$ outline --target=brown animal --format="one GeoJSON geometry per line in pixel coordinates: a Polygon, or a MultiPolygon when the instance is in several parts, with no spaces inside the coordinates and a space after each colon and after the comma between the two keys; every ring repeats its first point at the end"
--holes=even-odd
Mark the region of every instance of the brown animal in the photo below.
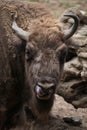
{"type": "MultiPolygon", "coordinates": [[[[0,54],[2,51],[4,55],[4,62],[8,63],[8,70],[5,66],[6,71],[5,76],[8,80],[8,71],[10,68],[9,74],[11,78],[12,75],[12,79],[8,81],[9,85],[5,86],[7,87],[7,91],[8,97],[6,97],[6,95],[0,95],[1,97],[2,104],[6,104],[4,106],[6,110],[5,110],[4,114],[0,114],[2,117],[6,113],[8,113],[6,119],[5,116],[3,118],[3,120],[0,124],[2,125],[4,121],[8,120],[21,106],[22,102],[21,98],[23,98],[24,99],[24,103],[28,103],[29,108],[35,117],[40,120],[47,120],[54,101],[54,95],[56,92],[58,88],[62,74],[64,64],[67,52],[68,46],[67,42],[69,43],[68,39],[76,32],[78,25],[79,21],[77,16],[71,14],[67,14],[66,16],[74,19],[74,23],[70,30],[63,31],[61,24],[58,20],[53,17],[48,10],[40,4],[35,3],[7,1],[5,5],[3,1],[1,6],[0,7],[0,12],[1,10],[0,17],[1,21],[2,21],[0,26],[2,31],[0,37],[2,45],[1,47],[4,46],[4,52],[1,48],[1,50],[0,54]],[[17,12],[15,17],[12,20],[12,13],[15,13],[13,12],[17,12]],[[23,95],[23,89],[27,90],[26,91],[26,95],[23,95]],[[13,80],[15,83],[15,85],[13,85],[13,80]],[[4,8],[2,10],[2,8],[4,4],[4,8]],[[16,100],[14,101],[12,103],[12,100],[16,100]],[[25,97],[26,97],[26,101],[25,102],[25,97]],[[18,99],[20,99],[19,101],[18,103],[18,99]],[[24,84],[25,81],[25,86],[24,84]],[[5,96],[5,100],[4,99],[5,96]]],[[[4,105],[1,105],[0,110],[1,113],[2,113],[1,107],[4,105]]],[[[0,67],[3,66],[0,61],[0,67]]],[[[4,127],[0,126],[0,128],[4,129],[4,127]]],[[[3,90],[2,84],[0,87],[3,90]]],[[[2,74],[3,79],[4,78],[4,74],[2,74]]]]}
{"type": "Polygon", "coordinates": [[[54,94],[56,93],[61,77],[65,60],[67,52],[67,47],[66,42],[75,32],[78,26],[78,20],[77,16],[69,14],[66,15],[66,16],[74,19],[74,23],[75,22],[72,28],[67,34],[64,34],[59,24],[57,24],[55,19],[50,18],[52,17],[45,18],[39,17],[38,19],[32,20],[28,31],[24,31],[22,28],[18,27],[18,26],[14,19],[12,26],[13,30],[15,31],[18,36],[26,41],[25,50],[25,80],[26,86],[30,89],[28,90],[29,96],[29,106],[32,112],[38,119],[42,120],[46,120],[48,119],[48,115],[52,107],[54,100],[54,94]]]}

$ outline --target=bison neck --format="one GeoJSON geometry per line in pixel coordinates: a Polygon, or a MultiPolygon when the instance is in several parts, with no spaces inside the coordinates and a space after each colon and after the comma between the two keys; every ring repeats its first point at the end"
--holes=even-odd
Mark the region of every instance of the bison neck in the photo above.
{"type": "Polygon", "coordinates": [[[36,115],[36,118],[42,121],[47,121],[49,116],[49,114],[53,105],[54,100],[54,96],[52,97],[50,98],[52,99],[46,100],[40,100],[35,97],[35,100],[33,96],[33,102],[31,104],[31,110],[33,113],[35,117],[36,115]]]}

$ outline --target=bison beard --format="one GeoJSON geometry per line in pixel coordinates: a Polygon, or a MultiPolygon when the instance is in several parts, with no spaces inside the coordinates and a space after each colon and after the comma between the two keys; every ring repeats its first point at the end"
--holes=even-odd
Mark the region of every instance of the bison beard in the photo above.
{"type": "Polygon", "coordinates": [[[35,118],[36,117],[38,119],[42,121],[47,121],[49,116],[49,113],[52,107],[54,99],[54,96],[53,96],[48,100],[41,100],[35,97],[36,98],[33,97],[31,106],[32,106],[31,110],[35,118]]]}

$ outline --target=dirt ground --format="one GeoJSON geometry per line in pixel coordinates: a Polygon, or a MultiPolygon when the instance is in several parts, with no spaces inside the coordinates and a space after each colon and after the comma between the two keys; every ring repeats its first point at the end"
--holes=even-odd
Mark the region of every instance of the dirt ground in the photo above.
{"type": "MultiPolygon", "coordinates": [[[[85,130],[87,130],[87,108],[85,109],[80,109],[82,108],[76,109],[70,104],[66,102],[65,102],[63,98],[57,95],[56,94],[55,102],[53,108],[52,113],[54,113],[54,115],[58,115],[61,119],[62,118],[66,119],[66,123],[70,126],[71,125],[76,127],[80,125],[80,122],[82,127],[86,127],[85,130]],[[65,118],[67,117],[71,119],[69,119],[65,118]],[[75,121],[76,122],[78,123],[76,125],[75,121]],[[73,122],[74,120],[75,122],[73,122]]],[[[81,130],[79,128],[81,127],[79,127],[75,130],[81,130]]],[[[71,127],[69,130],[73,130],[71,127]]]]}

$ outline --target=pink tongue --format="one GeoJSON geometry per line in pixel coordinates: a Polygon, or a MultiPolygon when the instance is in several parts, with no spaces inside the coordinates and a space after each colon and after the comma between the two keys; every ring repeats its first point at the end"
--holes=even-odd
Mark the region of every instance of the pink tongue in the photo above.
{"type": "Polygon", "coordinates": [[[42,92],[41,86],[40,88],[37,84],[36,89],[36,91],[37,95],[42,96],[44,95],[43,90],[42,92]]]}

